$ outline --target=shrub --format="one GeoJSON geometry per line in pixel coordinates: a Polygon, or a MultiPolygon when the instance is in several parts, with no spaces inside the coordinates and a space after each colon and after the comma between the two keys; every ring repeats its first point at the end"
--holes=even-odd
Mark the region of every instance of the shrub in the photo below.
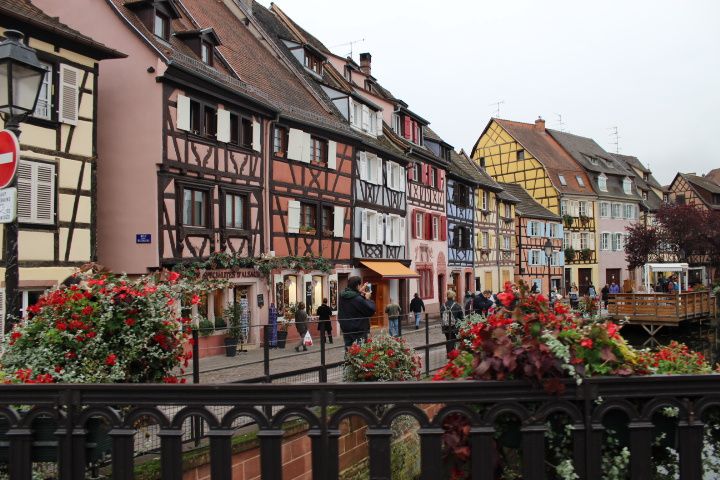
{"type": "Polygon", "coordinates": [[[345,380],[353,382],[362,381],[394,381],[415,380],[420,378],[421,363],[419,357],[412,348],[407,345],[404,339],[390,336],[386,334],[381,334],[360,344],[353,344],[348,350],[345,357],[345,380]]]}

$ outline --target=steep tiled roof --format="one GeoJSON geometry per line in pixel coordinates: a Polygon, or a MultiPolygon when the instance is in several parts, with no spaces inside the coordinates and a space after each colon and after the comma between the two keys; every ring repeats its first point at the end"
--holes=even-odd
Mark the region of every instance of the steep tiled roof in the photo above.
{"type": "Polygon", "coordinates": [[[592,187],[598,195],[631,200],[641,199],[634,188],[628,195],[623,188],[623,183],[625,176],[632,179],[636,177],[635,173],[624,161],[620,161],[612,154],[607,152],[592,139],[569,133],[548,129],[547,131],[586,171],[592,183],[592,187]],[[598,179],[600,175],[605,175],[607,182],[607,188],[605,192],[599,188],[598,179]]]}
{"type": "Polygon", "coordinates": [[[648,175],[648,179],[643,181],[648,185],[654,188],[661,190],[665,189],[655,178],[652,174],[651,170],[644,166],[637,157],[628,155],[618,154],[612,154],[615,158],[625,162],[630,167],[640,171],[648,175]]]}
{"type": "Polygon", "coordinates": [[[705,178],[719,185],[720,185],[720,168],[717,168],[710,171],[706,174],[705,173],[705,178]]]}
{"type": "Polygon", "coordinates": [[[533,218],[543,219],[555,221],[560,221],[561,217],[553,213],[534,200],[530,194],[520,185],[507,183],[500,183],[507,193],[511,193],[519,202],[516,208],[517,215],[533,218]]]}
{"type": "Polygon", "coordinates": [[[90,56],[97,59],[120,58],[126,57],[126,55],[95,40],[60,22],[57,17],[51,17],[27,0],[0,0],[0,17],[3,17],[3,26],[9,27],[11,23],[4,19],[17,21],[61,37],[70,43],[88,50],[90,56]]]}
{"type": "Polygon", "coordinates": [[[466,182],[478,186],[488,188],[493,190],[500,191],[500,186],[470,160],[463,152],[459,153],[451,149],[450,156],[451,160],[448,171],[449,175],[466,182]]]}
{"type": "Polygon", "coordinates": [[[704,189],[713,194],[720,194],[720,186],[714,182],[704,177],[702,177],[692,174],[686,174],[680,173],[681,176],[687,181],[694,185],[704,189]]]}
{"type": "Polygon", "coordinates": [[[533,124],[493,118],[501,126],[540,162],[546,169],[555,188],[562,193],[573,194],[594,194],[590,181],[584,170],[562,147],[547,131],[538,128],[533,124]],[[558,175],[563,175],[566,180],[567,185],[562,185],[558,175]],[[580,185],[576,178],[578,176],[583,180],[584,186],[580,185]]]}
{"type": "Polygon", "coordinates": [[[429,127],[425,126],[427,127],[424,127],[424,138],[432,140],[438,143],[440,143],[444,142],[442,138],[429,127]]]}

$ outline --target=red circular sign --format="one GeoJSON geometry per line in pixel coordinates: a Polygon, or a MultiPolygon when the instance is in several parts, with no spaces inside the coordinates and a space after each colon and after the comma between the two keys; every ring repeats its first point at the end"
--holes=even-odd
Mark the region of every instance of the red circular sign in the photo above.
{"type": "Polygon", "coordinates": [[[0,190],[6,187],[11,183],[15,176],[18,167],[19,145],[17,138],[13,133],[7,130],[0,131],[0,190]]]}

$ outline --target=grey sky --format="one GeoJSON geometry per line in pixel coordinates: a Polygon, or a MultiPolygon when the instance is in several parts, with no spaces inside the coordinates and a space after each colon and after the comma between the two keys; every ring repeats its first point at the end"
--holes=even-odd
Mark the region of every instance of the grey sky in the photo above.
{"type": "MultiPolygon", "coordinates": [[[[330,0],[277,0],[278,6],[329,47],[362,38],[366,41],[353,45],[354,57],[365,50],[373,54],[372,72],[387,89],[410,104],[410,108],[431,122],[431,127],[457,149],[469,151],[496,108],[490,104],[504,100],[500,113],[503,118],[531,122],[541,114],[550,128],[558,128],[557,113],[561,113],[565,131],[594,138],[604,149],[615,151],[610,127],[619,127],[621,153],[635,155],[651,168],[661,183],[669,183],[677,170],[702,173],[720,165],[720,0],[609,0],[594,2],[579,0],[500,0],[490,1],[450,0],[365,0],[361,2],[330,0]]],[[[330,48],[341,55],[349,53],[349,45],[330,48]]],[[[260,1],[269,7],[269,0],[260,1]]]]}

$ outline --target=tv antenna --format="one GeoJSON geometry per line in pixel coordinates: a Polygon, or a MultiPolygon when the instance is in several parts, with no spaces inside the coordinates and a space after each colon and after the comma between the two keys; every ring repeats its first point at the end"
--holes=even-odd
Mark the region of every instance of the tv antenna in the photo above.
{"type": "Polygon", "coordinates": [[[620,137],[617,125],[609,128],[610,132],[611,131],[610,135],[614,140],[611,144],[615,145],[615,150],[616,154],[619,154],[620,150],[620,137]]]}
{"type": "Polygon", "coordinates": [[[365,38],[361,38],[363,39],[359,39],[339,44],[331,46],[330,48],[334,48],[344,46],[348,46],[350,47],[350,51],[348,55],[351,59],[352,58],[353,52],[353,45],[357,43],[361,43],[365,41],[365,38]]]}
{"type": "Polygon", "coordinates": [[[566,131],[565,130],[564,126],[567,125],[563,122],[562,115],[563,114],[557,113],[553,114],[557,117],[557,121],[556,122],[558,129],[562,132],[566,131]]]}
{"type": "Polygon", "coordinates": [[[489,106],[495,106],[495,117],[498,118],[500,117],[500,106],[506,102],[503,100],[501,101],[500,101],[489,104],[489,106]]]}

